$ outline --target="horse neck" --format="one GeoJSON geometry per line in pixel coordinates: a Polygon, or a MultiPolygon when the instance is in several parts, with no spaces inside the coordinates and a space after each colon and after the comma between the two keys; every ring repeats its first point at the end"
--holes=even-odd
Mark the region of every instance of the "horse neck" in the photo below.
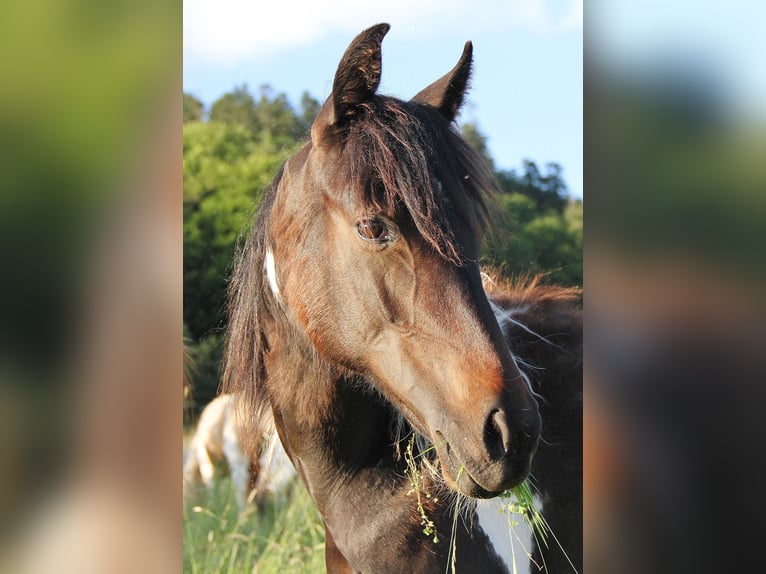
{"type": "Polygon", "coordinates": [[[388,425],[388,411],[361,378],[338,364],[324,359],[290,317],[289,310],[280,310],[270,316],[265,326],[269,349],[265,356],[266,384],[275,422],[286,450],[298,462],[297,466],[316,501],[320,502],[341,476],[363,465],[383,437],[388,425]]]}

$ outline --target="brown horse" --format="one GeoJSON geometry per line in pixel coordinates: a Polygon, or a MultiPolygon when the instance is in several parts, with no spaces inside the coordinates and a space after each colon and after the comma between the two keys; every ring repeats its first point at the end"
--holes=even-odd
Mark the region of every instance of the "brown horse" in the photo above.
{"type": "Polygon", "coordinates": [[[493,498],[527,478],[540,435],[541,419],[528,379],[521,374],[482,285],[477,258],[486,225],[486,197],[493,184],[490,168],[451,125],[462,103],[470,75],[473,48],[469,42],[455,68],[407,102],[376,94],[381,72],[381,43],[390,26],[382,23],[361,33],[350,45],[338,66],[332,92],[313,123],[310,141],[284,164],[260,205],[258,216],[243,246],[231,284],[229,329],[224,380],[226,390],[241,394],[254,421],[271,410],[281,442],[318,507],[325,524],[327,569],[332,572],[444,572],[453,557],[460,572],[505,572],[506,568],[476,520],[469,504],[463,520],[453,520],[453,492],[472,498],[493,498]],[[412,460],[423,470],[421,487],[437,494],[416,504],[403,445],[409,436],[419,437],[412,460]],[[422,516],[427,516],[441,541],[437,543],[423,533],[422,516]]]}

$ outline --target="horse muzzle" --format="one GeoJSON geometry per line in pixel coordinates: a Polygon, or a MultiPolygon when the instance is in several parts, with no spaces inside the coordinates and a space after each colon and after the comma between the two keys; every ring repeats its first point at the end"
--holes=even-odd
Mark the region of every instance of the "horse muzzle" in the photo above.
{"type": "Polygon", "coordinates": [[[505,409],[497,408],[491,409],[485,418],[477,438],[472,438],[459,424],[445,425],[447,432],[433,430],[434,443],[442,465],[442,470],[446,483],[453,489],[473,498],[491,498],[521,483],[528,476],[539,439],[541,423],[536,403],[521,415],[511,418],[505,409]]]}

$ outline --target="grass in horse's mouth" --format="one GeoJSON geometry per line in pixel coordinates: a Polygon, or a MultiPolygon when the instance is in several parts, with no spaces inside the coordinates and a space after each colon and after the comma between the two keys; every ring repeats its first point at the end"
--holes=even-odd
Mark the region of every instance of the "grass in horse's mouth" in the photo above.
{"type": "MultiPolygon", "coordinates": [[[[423,483],[422,476],[419,466],[415,461],[415,456],[413,452],[415,441],[415,435],[412,434],[405,451],[404,459],[407,465],[407,472],[410,482],[411,487],[407,494],[408,496],[414,493],[416,495],[418,512],[421,518],[420,523],[423,528],[422,532],[427,536],[433,535],[433,541],[435,544],[439,542],[438,535],[436,531],[434,522],[428,517],[423,504],[422,494],[428,499],[432,498],[431,492],[427,489],[423,483]]],[[[440,499],[433,497],[434,504],[440,499]]],[[[426,453],[418,453],[418,458],[426,453]]]]}
{"type": "MultiPolygon", "coordinates": [[[[539,547],[548,546],[548,537],[552,537],[561,548],[561,546],[544,517],[536,508],[533,494],[534,484],[530,477],[520,484],[499,494],[504,501],[499,511],[507,517],[510,537],[518,537],[514,530],[523,520],[532,533],[539,547]]],[[[412,433],[404,453],[404,458],[407,465],[407,473],[411,487],[407,495],[415,494],[423,535],[432,537],[435,544],[439,541],[434,522],[429,518],[424,506],[424,498],[436,503],[440,500],[429,491],[423,478],[422,462],[426,460],[425,455],[436,448],[433,444],[424,450],[414,453],[416,436],[412,433]]],[[[450,539],[448,572],[456,573],[456,541],[458,518],[461,509],[468,497],[460,492],[456,490],[450,539]]],[[[458,483],[465,469],[461,464],[454,482],[458,483]]],[[[531,549],[526,549],[526,559],[532,559],[531,549]]],[[[537,567],[547,572],[547,568],[544,564],[537,567]]],[[[514,554],[513,568],[516,572],[516,558],[514,554]]],[[[577,572],[573,564],[572,569],[577,572]]]]}

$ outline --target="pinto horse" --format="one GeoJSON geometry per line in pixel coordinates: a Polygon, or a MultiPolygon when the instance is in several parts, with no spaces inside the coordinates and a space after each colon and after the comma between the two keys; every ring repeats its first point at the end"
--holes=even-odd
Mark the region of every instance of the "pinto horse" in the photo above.
{"type": "MultiPolygon", "coordinates": [[[[258,215],[242,247],[230,286],[230,316],[224,375],[225,390],[239,394],[254,422],[270,411],[283,446],[322,515],[326,537],[326,563],[328,572],[444,572],[452,561],[459,572],[507,572],[506,566],[477,519],[474,503],[461,505],[461,518],[454,517],[455,500],[491,499],[526,480],[540,439],[540,409],[528,377],[523,376],[505,338],[519,322],[510,310],[499,322],[496,313],[503,304],[491,304],[484,289],[477,259],[488,217],[487,200],[494,183],[489,165],[459,136],[453,124],[466,92],[472,63],[472,44],[468,42],[455,68],[407,102],[376,94],[381,74],[381,43],[390,26],[381,23],[356,36],[339,63],[331,93],[312,126],[310,141],[285,162],[260,204],[258,215]],[[415,464],[420,486],[432,496],[414,497],[407,464],[415,464]],[[439,542],[423,533],[422,517],[429,519],[439,542]],[[417,438],[413,456],[403,456],[408,437],[417,438]]],[[[523,339],[547,345],[520,328],[523,339]]],[[[540,486],[544,507],[551,494],[540,486]]]]}
{"type": "Polygon", "coordinates": [[[237,404],[234,395],[224,394],[216,397],[203,409],[188,448],[183,465],[183,484],[184,496],[193,496],[200,482],[208,489],[212,488],[216,473],[216,467],[225,461],[231,477],[237,504],[240,510],[244,510],[249,502],[253,501],[261,507],[267,500],[284,498],[290,490],[295,472],[273,430],[273,422],[266,412],[255,430],[251,421],[247,428],[251,432],[256,432],[261,438],[255,451],[249,450],[247,456],[242,446],[242,419],[235,411],[237,404]]]}

